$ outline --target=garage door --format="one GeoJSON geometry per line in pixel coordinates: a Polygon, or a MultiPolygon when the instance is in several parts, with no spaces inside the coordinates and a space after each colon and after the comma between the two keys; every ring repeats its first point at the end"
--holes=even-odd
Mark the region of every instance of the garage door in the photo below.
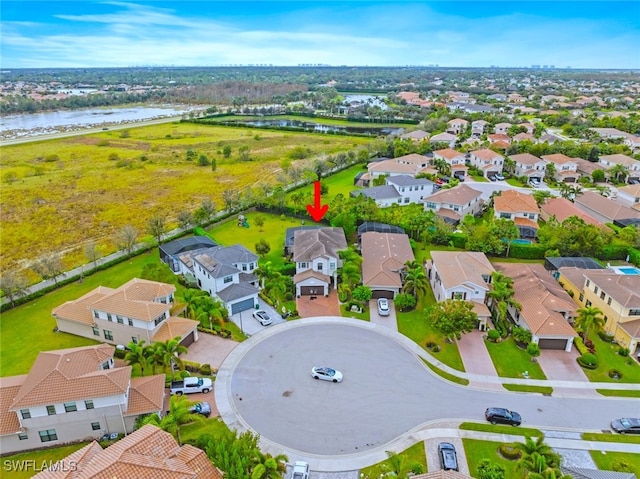
{"type": "Polygon", "coordinates": [[[187,347],[193,343],[194,341],[194,333],[193,331],[186,336],[180,341],[180,344],[186,347],[187,347]]]}
{"type": "Polygon", "coordinates": [[[249,299],[233,304],[232,305],[231,310],[232,308],[232,314],[235,314],[240,312],[249,310],[254,308],[254,302],[253,298],[249,298],[249,299]]]}
{"type": "Polygon", "coordinates": [[[375,290],[371,293],[374,299],[381,298],[393,299],[394,297],[394,292],[392,291],[379,290],[375,290]]]}
{"type": "Polygon", "coordinates": [[[324,286],[320,285],[321,286],[301,286],[300,288],[300,292],[301,296],[314,295],[321,295],[321,297],[324,293],[324,286]]]}
{"type": "Polygon", "coordinates": [[[567,343],[567,339],[540,339],[538,344],[541,349],[545,349],[564,350],[567,343]]]}

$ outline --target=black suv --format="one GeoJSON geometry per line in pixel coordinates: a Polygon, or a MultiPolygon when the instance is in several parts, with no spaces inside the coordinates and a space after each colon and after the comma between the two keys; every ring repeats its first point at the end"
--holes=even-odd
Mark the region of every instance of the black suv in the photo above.
{"type": "Polygon", "coordinates": [[[438,453],[440,460],[441,466],[443,470],[452,470],[457,471],[459,470],[458,465],[456,452],[455,447],[450,443],[446,442],[442,442],[438,444],[438,453]]]}
{"type": "Polygon", "coordinates": [[[493,424],[501,423],[515,426],[519,426],[522,421],[520,414],[514,411],[509,410],[504,408],[498,408],[492,407],[486,409],[485,414],[485,419],[493,424]]]}

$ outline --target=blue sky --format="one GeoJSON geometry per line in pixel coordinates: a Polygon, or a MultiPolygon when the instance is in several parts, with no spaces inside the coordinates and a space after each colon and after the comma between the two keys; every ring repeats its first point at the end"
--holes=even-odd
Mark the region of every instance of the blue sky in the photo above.
{"type": "Polygon", "coordinates": [[[181,66],[212,66],[234,64],[262,64],[287,65],[310,64],[391,66],[402,65],[430,65],[472,67],[490,66],[517,67],[535,64],[577,68],[640,68],[640,2],[634,0],[618,2],[606,1],[531,2],[513,1],[332,1],[192,1],[186,0],[129,2],[121,1],[25,1],[3,0],[1,13],[0,64],[1,68],[54,67],[104,67],[172,65],[181,66]]]}

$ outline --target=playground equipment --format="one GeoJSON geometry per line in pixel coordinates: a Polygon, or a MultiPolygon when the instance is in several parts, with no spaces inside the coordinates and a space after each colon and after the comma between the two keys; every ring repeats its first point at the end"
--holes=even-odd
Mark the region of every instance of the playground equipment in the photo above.
{"type": "Polygon", "coordinates": [[[247,220],[244,215],[239,215],[238,218],[238,226],[241,227],[249,228],[250,226],[247,220]]]}

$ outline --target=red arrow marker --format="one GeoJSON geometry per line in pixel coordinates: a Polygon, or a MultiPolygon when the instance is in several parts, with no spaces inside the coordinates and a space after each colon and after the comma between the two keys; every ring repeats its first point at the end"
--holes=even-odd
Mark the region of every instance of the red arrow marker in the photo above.
{"type": "Polygon", "coordinates": [[[314,205],[307,205],[306,207],[308,212],[315,222],[319,222],[323,217],[326,213],[329,207],[326,204],[321,206],[321,185],[319,180],[314,183],[314,205]]]}

